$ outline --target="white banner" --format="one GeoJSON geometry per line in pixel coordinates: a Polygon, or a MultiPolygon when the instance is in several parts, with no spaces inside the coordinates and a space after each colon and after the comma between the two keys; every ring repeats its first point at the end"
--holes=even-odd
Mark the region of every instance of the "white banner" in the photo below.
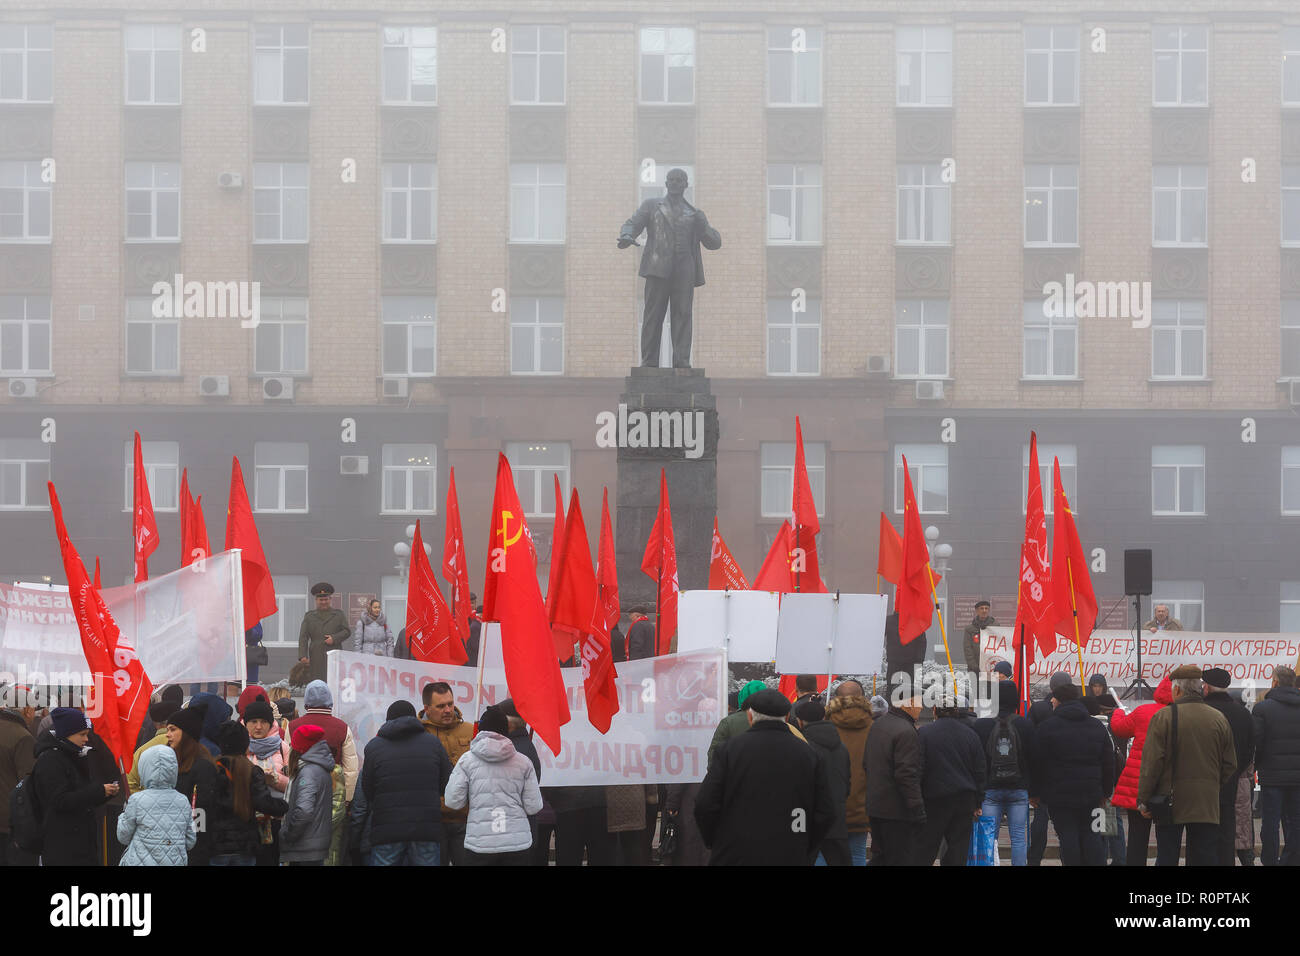
{"type": "MultiPolygon", "coordinates": [[[[124,639],[134,647],[151,682],[159,688],[166,684],[244,679],[245,671],[241,567],[238,551],[225,551],[185,568],[140,583],[100,591],[124,639]]],[[[90,685],[89,671],[68,591],[0,585],[0,679],[22,685],[90,685]]]]}
{"type": "MultiPolygon", "coordinates": [[[[607,734],[601,735],[588,720],[580,667],[562,669],[572,720],[561,728],[561,752],[555,756],[540,738],[533,737],[542,765],[542,783],[547,786],[570,786],[700,782],[705,775],[708,746],[718,722],[725,713],[726,662],[723,650],[715,648],[617,664],[620,707],[607,734]]],[[[359,754],[384,722],[388,706],[398,699],[408,700],[420,711],[423,686],[440,680],[449,684],[464,719],[473,723],[479,712],[478,669],[384,658],[344,651],[328,653],[328,678],[335,705],[332,711],[352,727],[359,754]]],[[[510,697],[501,669],[489,666],[483,672],[481,704],[485,707],[510,697]]]]}
{"type": "MultiPolygon", "coordinates": [[[[1234,686],[1257,685],[1270,682],[1275,665],[1294,666],[1300,653],[1300,634],[1167,631],[1150,632],[1144,629],[1141,633],[1142,678],[1154,687],[1168,671],[1185,664],[1223,668],[1231,674],[1234,686]]],[[[1106,677],[1109,685],[1126,684],[1137,676],[1135,645],[1132,630],[1100,630],[1093,633],[1083,647],[1083,681],[1097,673],[1106,677]]],[[[1031,683],[1046,682],[1054,672],[1065,671],[1079,683],[1079,658],[1074,643],[1059,639],[1056,651],[1045,658],[1037,655],[1030,669],[1031,683]]],[[[987,673],[999,660],[1015,661],[1011,627],[993,627],[982,631],[981,666],[987,673]]]]}

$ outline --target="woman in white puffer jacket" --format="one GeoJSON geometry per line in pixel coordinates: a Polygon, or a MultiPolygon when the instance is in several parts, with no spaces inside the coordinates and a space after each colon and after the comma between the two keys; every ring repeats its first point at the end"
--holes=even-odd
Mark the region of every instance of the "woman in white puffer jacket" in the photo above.
{"type": "Polygon", "coordinates": [[[470,744],[470,749],[455,764],[444,795],[444,802],[451,809],[469,808],[464,847],[467,865],[530,865],[532,837],[528,816],[540,813],[543,804],[532,761],[517,752],[507,736],[509,719],[498,707],[492,706],[485,709],[479,720],[479,731],[470,744]]]}

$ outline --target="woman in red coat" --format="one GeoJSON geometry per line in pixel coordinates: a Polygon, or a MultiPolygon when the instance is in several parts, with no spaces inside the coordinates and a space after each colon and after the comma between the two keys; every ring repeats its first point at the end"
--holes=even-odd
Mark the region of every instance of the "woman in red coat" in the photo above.
{"type": "Polygon", "coordinates": [[[1126,809],[1129,827],[1126,860],[1126,866],[1146,866],[1152,823],[1151,819],[1143,816],[1137,809],[1137,798],[1142,749],[1150,720],[1159,709],[1170,704],[1172,699],[1170,678],[1166,675],[1156,689],[1154,702],[1141,705],[1128,715],[1118,707],[1110,717],[1111,734],[1117,739],[1134,738],[1111,800],[1112,804],[1126,809]]]}

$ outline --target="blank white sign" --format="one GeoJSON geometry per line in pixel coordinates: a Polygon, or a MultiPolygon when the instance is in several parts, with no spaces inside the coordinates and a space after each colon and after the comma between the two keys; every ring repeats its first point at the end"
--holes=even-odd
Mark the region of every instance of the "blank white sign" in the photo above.
{"type": "Polygon", "coordinates": [[[782,594],[779,615],[776,660],[776,668],[780,673],[831,674],[857,674],[874,673],[880,668],[884,650],[884,632],[888,596],[876,594],[840,594],[837,602],[834,593],[801,592],[782,594]]]}
{"type": "Polygon", "coordinates": [[[726,650],[728,662],[773,662],[776,657],[779,595],[773,592],[753,591],[693,590],[680,592],[678,618],[678,653],[721,647],[726,650]]]}

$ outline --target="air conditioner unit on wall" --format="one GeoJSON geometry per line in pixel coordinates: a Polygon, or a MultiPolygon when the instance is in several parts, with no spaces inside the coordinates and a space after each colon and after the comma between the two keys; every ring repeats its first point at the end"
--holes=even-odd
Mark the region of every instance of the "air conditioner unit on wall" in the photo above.
{"type": "Polygon", "coordinates": [[[340,456],[340,474],[346,476],[362,476],[368,474],[368,456],[348,455],[340,456]]]}
{"type": "Polygon", "coordinates": [[[229,397],[229,375],[205,375],[200,377],[198,386],[200,396],[209,397],[229,397]]]}
{"type": "Polygon", "coordinates": [[[289,377],[270,377],[262,379],[262,389],[264,400],[291,401],[294,396],[294,380],[289,377]]]}
{"type": "Polygon", "coordinates": [[[866,370],[868,375],[887,375],[890,370],[890,360],[889,356],[883,355],[870,355],[867,359],[866,370]]]}
{"type": "Polygon", "coordinates": [[[37,385],[37,380],[34,378],[15,378],[9,380],[8,392],[11,397],[17,398],[32,399],[36,397],[37,385]]]}
{"type": "Polygon", "coordinates": [[[928,401],[935,401],[944,399],[944,383],[940,381],[926,380],[920,380],[915,383],[915,396],[917,400],[928,401]]]}
{"type": "Polygon", "coordinates": [[[404,398],[408,396],[408,380],[404,377],[386,377],[383,379],[382,392],[384,398],[404,398]]]}
{"type": "Polygon", "coordinates": [[[218,177],[218,186],[223,189],[236,190],[242,188],[243,184],[243,178],[241,173],[232,171],[222,171],[218,177]]]}

